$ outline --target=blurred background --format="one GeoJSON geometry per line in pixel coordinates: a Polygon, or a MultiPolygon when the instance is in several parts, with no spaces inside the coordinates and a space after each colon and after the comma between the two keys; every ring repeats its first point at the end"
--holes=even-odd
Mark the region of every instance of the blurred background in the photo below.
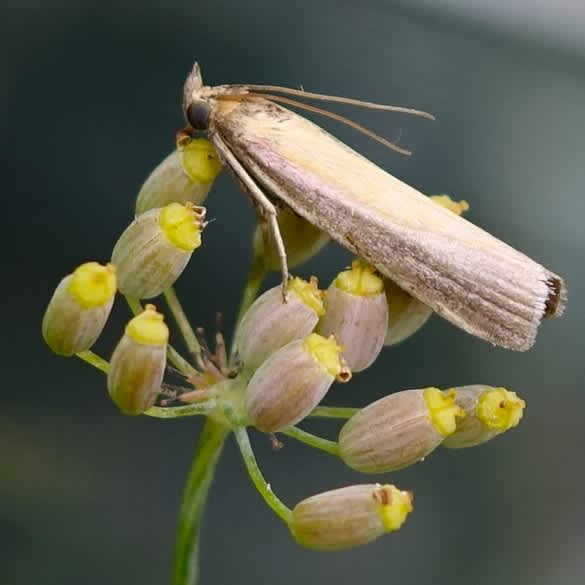
{"type": "MultiPolygon", "coordinates": [[[[40,337],[40,318],[58,280],[84,260],[107,260],[115,240],[131,219],[135,194],[146,175],[173,148],[174,132],[181,126],[180,95],[183,79],[196,58],[208,84],[247,82],[278,84],[431,110],[438,119],[433,123],[377,111],[337,109],[414,151],[412,158],[400,157],[348,129],[320,120],[322,125],[392,173],[427,193],[445,192],[471,203],[470,219],[567,278],[569,305],[563,319],[544,323],[535,347],[525,355],[496,349],[435,318],[415,337],[382,355],[375,365],[348,385],[332,389],[328,404],[364,405],[392,391],[429,385],[448,386],[477,383],[509,386],[528,400],[526,415],[519,428],[485,446],[460,452],[439,451],[416,467],[385,477],[416,492],[416,511],[400,532],[348,553],[320,554],[300,549],[254,491],[232,442],[223,455],[207,512],[202,545],[202,584],[264,583],[488,585],[583,584],[585,577],[584,423],[584,263],[585,10],[579,2],[530,2],[334,0],[284,2],[246,1],[93,2],[88,0],[7,1],[2,8],[0,116],[4,213],[4,333],[0,340],[5,380],[0,418],[0,581],[2,585],[138,583],[148,585],[168,584],[181,491],[202,421],[163,421],[121,416],[107,398],[103,376],[79,361],[51,356],[40,337]]],[[[215,220],[177,288],[193,323],[211,326],[216,311],[223,311],[229,337],[249,261],[254,214],[227,174],[221,174],[207,203],[215,220]]],[[[286,439],[283,450],[272,453],[267,437],[253,434],[258,458],[275,491],[290,505],[313,493],[364,480],[337,461],[286,439]]],[[[350,258],[333,244],[297,273],[319,275],[324,286],[350,258]]],[[[98,350],[108,356],[129,314],[120,300],[98,350]]],[[[335,423],[305,426],[333,438],[335,423]]]]}

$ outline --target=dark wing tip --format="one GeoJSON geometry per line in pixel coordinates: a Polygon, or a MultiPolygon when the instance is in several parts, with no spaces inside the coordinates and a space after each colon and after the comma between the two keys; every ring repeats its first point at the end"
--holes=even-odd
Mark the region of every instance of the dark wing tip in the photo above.
{"type": "Polygon", "coordinates": [[[545,308],[543,314],[543,318],[549,318],[561,316],[564,311],[567,298],[567,293],[566,286],[562,278],[555,275],[551,275],[546,283],[550,292],[545,302],[545,308]]]}

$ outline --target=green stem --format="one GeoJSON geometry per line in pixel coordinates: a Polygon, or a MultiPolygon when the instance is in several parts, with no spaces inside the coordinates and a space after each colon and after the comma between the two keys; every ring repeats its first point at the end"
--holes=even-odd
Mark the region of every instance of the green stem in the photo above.
{"type": "Polygon", "coordinates": [[[195,585],[197,581],[199,572],[199,563],[198,559],[200,530],[203,511],[217,462],[228,432],[228,428],[208,418],[200,437],[183,496],[179,517],[177,540],[175,554],[173,585],[195,585]]]}
{"type": "MultiPolygon", "coordinates": [[[[180,353],[169,344],[167,347],[167,356],[172,365],[184,375],[188,377],[198,374],[197,370],[184,358],[180,354],[180,353]]],[[[128,295],[124,295],[133,315],[137,316],[144,311],[139,299],[137,299],[128,295]]]]}
{"type": "Polygon", "coordinates": [[[339,455],[339,450],[338,443],[312,434],[297,427],[291,427],[280,432],[310,446],[324,451],[332,455],[337,456],[339,455]]]}
{"type": "Polygon", "coordinates": [[[209,400],[201,403],[172,407],[165,407],[153,406],[142,414],[152,417],[166,419],[200,415],[208,415],[216,406],[216,400],[209,400]]]}
{"type": "Polygon", "coordinates": [[[173,287],[171,287],[163,293],[168,306],[178,326],[185,341],[186,346],[190,353],[195,359],[196,364],[202,364],[201,351],[201,347],[173,287]]]}
{"type": "Polygon", "coordinates": [[[125,295],[125,298],[130,309],[133,315],[136,316],[143,312],[143,308],[140,302],[140,300],[134,297],[128,296],[130,295],[125,295]]]}
{"type": "Polygon", "coordinates": [[[234,427],[234,432],[249,475],[260,494],[268,505],[287,525],[290,521],[292,512],[273,492],[269,484],[266,482],[258,465],[250,443],[246,428],[242,426],[234,427]]]}
{"type": "Polygon", "coordinates": [[[188,377],[197,375],[199,373],[186,359],[182,357],[179,353],[174,347],[169,344],[167,347],[167,356],[169,360],[173,365],[176,368],[184,375],[188,377]]]}
{"type": "Polygon", "coordinates": [[[308,416],[312,417],[329,418],[337,418],[348,419],[361,410],[359,408],[347,407],[319,406],[318,405],[308,416]]]}
{"type": "Polygon", "coordinates": [[[109,367],[109,363],[104,359],[90,350],[79,352],[75,355],[79,358],[107,374],[109,367]]]}

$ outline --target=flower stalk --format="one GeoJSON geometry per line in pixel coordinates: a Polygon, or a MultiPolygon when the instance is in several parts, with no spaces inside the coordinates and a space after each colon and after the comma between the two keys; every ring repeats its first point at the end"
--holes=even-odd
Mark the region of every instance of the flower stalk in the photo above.
{"type": "Polygon", "coordinates": [[[208,417],[205,424],[197,446],[183,495],[179,516],[177,539],[175,550],[173,585],[196,585],[199,573],[199,549],[200,531],[204,508],[215,471],[216,466],[228,433],[229,429],[208,417]]]}
{"type": "Polygon", "coordinates": [[[78,358],[86,362],[107,374],[109,367],[109,363],[91,350],[87,350],[85,351],[81,351],[76,354],[78,358]]]}
{"type": "Polygon", "coordinates": [[[339,448],[338,443],[315,435],[297,427],[294,426],[282,431],[282,434],[286,435],[296,440],[314,448],[321,450],[335,456],[339,456],[339,448]]]}
{"type": "Polygon", "coordinates": [[[361,409],[352,407],[341,407],[329,406],[321,405],[323,406],[318,406],[308,415],[309,417],[324,418],[344,419],[348,419],[355,415],[361,409]]]}
{"type": "Polygon", "coordinates": [[[201,403],[191,404],[182,406],[166,407],[154,406],[144,412],[143,414],[154,418],[167,419],[195,416],[209,416],[216,407],[216,400],[209,400],[201,403]]]}
{"type": "Polygon", "coordinates": [[[273,491],[269,483],[267,483],[258,465],[251,445],[247,431],[243,426],[234,428],[234,434],[238,443],[247,471],[256,488],[267,504],[281,520],[288,524],[291,517],[291,511],[276,495],[273,491]]]}
{"type": "Polygon", "coordinates": [[[193,329],[186,315],[174,289],[174,287],[170,287],[163,293],[167,304],[175,320],[191,356],[193,356],[196,365],[200,367],[202,363],[201,351],[201,347],[193,329]]]}

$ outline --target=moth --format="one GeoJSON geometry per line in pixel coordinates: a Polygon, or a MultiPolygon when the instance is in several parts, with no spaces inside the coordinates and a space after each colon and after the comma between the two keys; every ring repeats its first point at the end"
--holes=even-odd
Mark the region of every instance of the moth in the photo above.
{"type": "Polygon", "coordinates": [[[189,126],[178,133],[178,138],[199,131],[206,131],[225,166],[229,169],[256,207],[281,259],[284,291],[288,277],[285,249],[276,218],[278,207],[287,207],[328,234],[332,239],[367,261],[409,293],[432,308],[436,313],[467,332],[501,347],[522,351],[532,347],[541,319],[561,315],[566,295],[563,279],[482,229],[433,202],[428,197],[386,172],[315,124],[285,107],[291,105],[334,118],[362,131],[394,150],[404,150],[351,120],[286,96],[348,104],[427,117],[433,117],[417,110],[267,85],[238,85],[204,86],[199,65],[195,65],[184,85],[183,110],[189,126]]]}

